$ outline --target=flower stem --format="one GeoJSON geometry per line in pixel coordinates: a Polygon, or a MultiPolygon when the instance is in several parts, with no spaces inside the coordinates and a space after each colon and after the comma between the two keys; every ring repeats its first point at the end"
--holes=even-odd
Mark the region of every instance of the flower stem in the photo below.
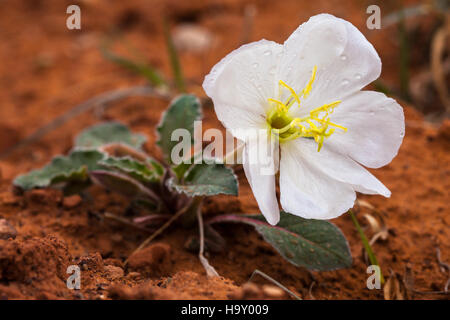
{"type": "MultiPolygon", "coordinates": [[[[370,245],[368,240],[363,231],[355,215],[352,210],[349,210],[350,215],[353,222],[359,234],[365,249],[368,255],[370,261],[372,265],[376,265],[379,266],[378,260],[377,259],[370,245]]],[[[380,281],[383,285],[385,281],[380,267],[380,281]]]]}

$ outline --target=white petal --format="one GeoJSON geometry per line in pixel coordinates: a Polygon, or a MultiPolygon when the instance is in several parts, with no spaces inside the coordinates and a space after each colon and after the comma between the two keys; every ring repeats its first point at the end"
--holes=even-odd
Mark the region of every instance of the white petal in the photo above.
{"type": "Polygon", "coordinates": [[[278,158],[277,147],[275,151],[274,146],[272,146],[272,152],[276,152],[272,156],[264,157],[261,156],[261,145],[252,141],[247,141],[243,154],[243,165],[245,173],[255,198],[262,213],[270,224],[275,225],[279,222],[280,216],[278,202],[276,196],[275,177],[275,173],[277,170],[277,162],[274,160],[278,158]]]}
{"type": "Polygon", "coordinates": [[[295,140],[281,145],[280,182],[280,196],[281,204],[284,210],[292,214],[311,219],[332,219],[344,213],[353,207],[356,196],[355,192],[350,184],[340,182],[330,177],[317,169],[316,165],[308,161],[303,158],[303,152],[296,145],[295,140]]]}
{"type": "Polygon", "coordinates": [[[367,167],[374,168],[381,167],[391,162],[397,154],[405,133],[405,126],[403,110],[401,106],[393,99],[387,97],[382,93],[370,91],[361,91],[343,100],[341,104],[336,108],[330,119],[333,122],[349,129],[345,133],[338,129],[332,136],[324,142],[335,151],[348,156],[367,167]]]}
{"type": "Polygon", "coordinates": [[[284,45],[284,52],[279,71],[279,78],[297,90],[302,90],[309,80],[314,66],[317,66],[316,78],[313,84],[309,97],[302,101],[302,107],[298,109],[299,113],[306,113],[311,109],[343,98],[361,89],[368,84],[379,77],[381,70],[381,61],[376,51],[359,30],[349,22],[328,14],[320,14],[310,18],[308,22],[301,25],[287,40],[284,45]]]}
{"type": "Polygon", "coordinates": [[[267,99],[273,98],[277,83],[276,76],[277,68],[282,49],[282,45],[266,40],[256,42],[245,45],[232,52],[219,62],[205,78],[203,86],[208,96],[212,98],[217,116],[227,129],[251,127],[261,127],[265,122],[266,111],[269,105],[267,99]]]}
{"type": "Polygon", "coordinates": [[[363,167],[347,156],[335,152],[330,148],[328,146],[327,142],[325,142],[319,153],[317,150],[317,143],[311,139],[299,138],[290,143],[296,145],[290,147],[297,148],[297,152],[301,155],[302,161],[306,161],[318,171],[337,181],[350,184],[355,191],[368,194],[379,194],[389,198],[391,193],[382,183],[363,167]]]}

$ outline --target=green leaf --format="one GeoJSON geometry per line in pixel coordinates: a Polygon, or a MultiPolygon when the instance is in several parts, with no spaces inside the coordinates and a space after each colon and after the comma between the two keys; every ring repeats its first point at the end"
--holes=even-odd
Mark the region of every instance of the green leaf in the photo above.
{"type": "Polygon", "coordinates": [[[347,241],[341,231],[334,225],[328,221],[322,220],[304,219],[281,211],[280,223],[276,226],[272,226],[266,222],[265,218],[261,215],[224,215],[213,218],[209,223],[228,222],[238,222],[252,225],[263,237],[268,242],[287,260],[294,265],[306,268],[315,271],[326,271],[349,267],[353,264],[350,250],[347,241]]]}
{"type": "Polygon", "coordinates": [[[146,141],[146,137],[140,134],[133,134],[127,126],[117,122],[107,122],[101,124],[95,125],[82,131],[77,137],[75,141],[75,146],[78,148],[97,148],[110,143],[123,143],[139,150],[146,141]]]}
{"type": "Polygon", "coordinates": [[[111,169],[115,169],[130,176],[139,181],[145,183],[154,183],[159,181],[164,171],[161,165],[154,160],[153,159],[148,161],[149,166],[143,163],[128,156],[119,158],[113,157],[109,157],[105,159],[100,162],[101,165],[111,169]]]}
{"type": "Polygon", "coordinates": [[[156,69],[148,63],[138,61],[134,61],[128,58],[119,55],[110,50],[110,41],[106,41],[100,48],[100,51],[105,58],[122,67],[129,70],[134,73],[144,76],[149,82],[151,84],[155,86],[167,86],[166,82],[156,69]]]}
{"type": "Polygon", "coordinates": [[[232,169],[226,167],[222,164],[195,164],[187,171],[182,182],[178,181],[174,178],[169,179],[169,187],[171,187],[180,193],[184,193],[192,197],[197,196],[210,196],[219,194],[238,195],[238,184],[237,179],[232,170],[232,169]]]}
{"type": "Polygon", "coordinates": [[[196,158],[196,155],[193,154],[190,158],[177,165],[172,166],[172,170],[175,174],[178,180],[178,181],[182,181],[186,173],[193,165],[196,158]]]}
{"type": "MultiPolygon", "coordinates": [[[[369,258],[371,264],[379,266],[378,260],[377,259],[371,247],[370,243],[364,233],[355,215],[352,210],[349,210],[349,213],[352,220],[358,232],[363,243],[363,245],[366,251],[369,258]]],[[[380,268],[380,281],[383,285],[385,281],[380,268]]]]}
{"type": "Polygon", "coordinates": [[[178,90],[183,93],[186,92],[186,87],[181,65],[179,60],[178,53],[176,49],[170,32],[168,22],[164,17],[163,22],[163,26],[164,36],[166,40],[167,50],[168,50],[169,58],[175,80],[175,83],[178,90]]]}
{"type": "Polygon", "coordinates": [[[99,161],[106,157],[105,154],[95,150],[75,150],[67,156],[59,156],[54,158],[51,163],[40,169],[32,171],[27,174],[18,177],[13,181],[14,185],[25,190],[47,187],[60,183],[73,182],[81,182],[89,180],[88,171],[97,169],[99,161]]]}
{"type": "Polygon", "coordinates": [[[182,162],[182,163],[172,167],[172,169],[176,176],[178,180],[182,180],[185,174],[193,164],[191,163],[186,163],[182,162]]]}
{"type": "Polygon", "coordinates": [[[166,161],[171,164],[172,162],[170,158],[173,147],[179,143],[178,141],[171,141],[171,137],[174,130],[179,129],[185,129],[189,131],[191,140],[191,145],[194,141],[194,121],[201,119],[201,106],[198,98],[192,95],[181,95],[173,100],[164,114],[157,129],[159,136],[157,143],[161,148],[164,154],[166,161]]]}

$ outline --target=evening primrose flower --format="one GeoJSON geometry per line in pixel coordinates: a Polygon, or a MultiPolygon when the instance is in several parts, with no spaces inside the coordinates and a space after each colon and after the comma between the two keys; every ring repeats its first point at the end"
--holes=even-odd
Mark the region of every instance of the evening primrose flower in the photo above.
{"type": "Polygon", "coordinates": [[[305,218],[322,219],[335,218],[353,207],[357,192],[390,196],[390,191],[362,166],[378,168],[388,164],[396,155],[404,137],[404,117],[402,108],[397,102],[381,93],[360,90],[380,76],[382,62],[374,48],[354,25],[344,20],[328,14],[321,14],[312,17],[298,28],[282,45],[271,41],[263,40],[244,45],[229,54],[217,64],[205,78],[203,88],[213,101],[216,114],[225,127],[238,139],[244,141],[243,162],[245,173],[261,211],[269,223],[276,225],[280,217],[276,191],[276,173],[279,169],[280,204],[285,211],[305,218]],[[249,158],[258,152],[247,133],[248,129],[264,131],[270,148],[274,137],[279,141],[271,161],[276,170],[270,174],[264,174],[260,164],[251,162],[249,158]]]}

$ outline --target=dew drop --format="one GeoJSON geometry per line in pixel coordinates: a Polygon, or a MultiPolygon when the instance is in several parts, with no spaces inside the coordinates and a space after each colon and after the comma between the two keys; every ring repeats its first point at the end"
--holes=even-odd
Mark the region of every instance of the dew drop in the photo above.
{"type": "Polygon", "coordinates": [[[272,54],[272,51],[270,50],[268,50],[264,52],[264,55],[268,56],[272,54]]]}
{"type": "Polygon", "coordinates": [[[274,75],[276,72],[276,67],[274,66],[269,69],[269,74],[274,75]]]}
{"type": "Polygon", "coordinates": [[[362,78],[362,75],[358,73],[356,75],[355,73],[355,77],[358,81],[359,80],[362,78]]]}
{"type": "Polygon", "coordinates": [[[400,136],[402,139],[405,135],[405,133],[403,130],[400,134],[400,136]]]}
{"type": "Polygon", "coordinates": [[[376,115],[374,114],[376,113],[372,110],[368,113],[372,116],[376,115]]]}
{"type": "Polygon", "coordinates": [[[343,53],[340,57],[342,61],[343,61],[347,60],[347,56],[344,54],[343,53]]]}
{"type": "Polygon", "coordinates": [[[344,86],[346,86],[351,82],[347,79],[343,79],[341,83],[343,87],[344,86]]]}
{"type": "Polygon", "coordinates": [[[256,68],[260,65],[258,63],[254,63],[251,65],[255,68],[256,68]]]}

